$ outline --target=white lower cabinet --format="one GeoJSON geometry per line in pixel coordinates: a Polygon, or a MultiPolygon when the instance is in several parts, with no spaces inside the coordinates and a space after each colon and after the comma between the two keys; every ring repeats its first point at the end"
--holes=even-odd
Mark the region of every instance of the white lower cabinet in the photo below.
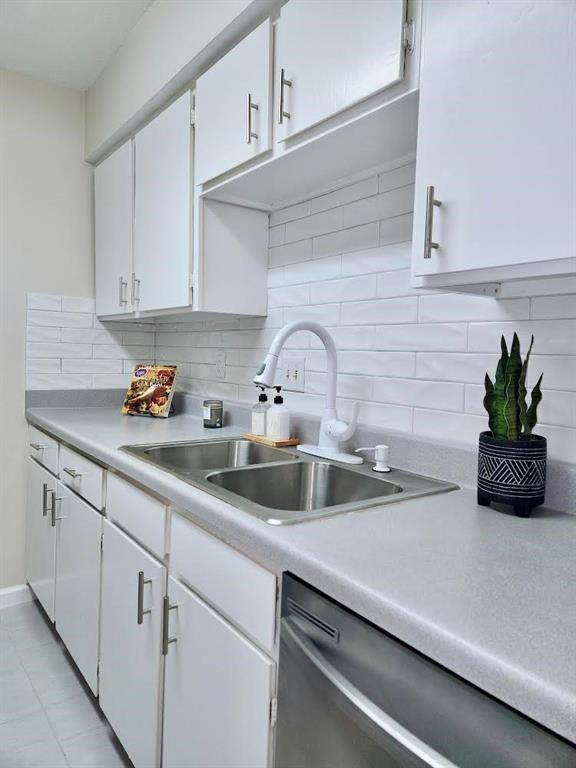
{"type": "Polygon", "coordinates": [[[168,645],[165,672],[163,768],[265,768],[269,763],[271,740],[270,712],[274,688],[275,664],[192,592],[171,577],[167,581],[170,606],[177,606],[170,611],[169,636],[176,639],[168,645]]]}
{"type": "Polygon", "coordinates": [[[113,524],[104,520],[101,627],[100,684],[100,705],[110,723],[136,768],[155,768],[160,762],[162,655],[161,651],[162,603],[165,592],[165,568],[113,524]]]}
{"type": "Polygon", "coordinates": [[[26,520],[26,579],[50,619],[54,622],[54,605],[56,562],[56,530],[52,518],[51,509],[56,491],[57,479],[33,459],[29,457],[28,465],[27,515],[26,520]]]}
{"type": "Polygon", "coordinates": [[[102,515],[58,481],[55,503],[55,519],[57,544],[55,615],[56,629],[90,688],[96,695],[98,687],[98,650],[100,607],[101,551],[102,515]]]}

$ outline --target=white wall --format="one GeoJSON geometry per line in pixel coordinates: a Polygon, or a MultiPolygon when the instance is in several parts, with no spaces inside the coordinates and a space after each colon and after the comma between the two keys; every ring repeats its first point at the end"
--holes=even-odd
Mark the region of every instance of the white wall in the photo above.
{"type": "MultiPolygon", "coordinates": [[[[211,52],[206,47],[249,6],[262,5],[262,13],[270,3],[258,0],[188,0],[156,0],[138,21],[121,47],[108,63],[99,77],[87,93],[86,156],[95,154],[112,139],[118,140],[131,119],[146,108],[147,104],[173,80],[192,61],[201,54],[204,60],[211,52]]],[[[258,14],[261,10],[256,7],[251,10],[258,14]]]]}
{"type": "MultiPolygon", "coordinates": [[[[576,463],[576,295],[500,300],[477,296],[418,291],[409,287],[414,165],[408,165],[274,213],[270,228],[269,317],[202,325],[169,322],[156,325],[156,361],[182,363],[180,385],[195,393],[255,402],[255,390],[251,383],[255,370],[277,329],[290,320],[313,318],[331,328],[339,353],[339,407],[345,417],[354,399],[362,400],[361,421],[396,430],[474,444],[487,424],[482,405],[484,372],[495,370],[501,333],[510,340],[517,329],[525,353],[531,332],[536,339],[530,366],[529,383],[543,370],[544,398],[539,410],[539,432],[549,437],[549,455],[576,463]],[[227,364],[225,380],[216,379],[215,356],[217,349],[226,349],[227,364]]],[[[305,394],[286,393],[286,402],[295,410],[319,413],[324,401],[325,355],[316,337],[302,332],[289,345],[307,358],[305,394]]]]}
{"type": "Polygon", "coordinates": [[[0,456],[0,587],[24,581],[24,541],[25,457],[26,429],[24,420],[26,293],[32,291],[91,296],[93,291],[92,238],[92,170],[84,161],[84,94],[6,70],[0,70],[0,323],[1,389],[3,396],[0,456]]]}

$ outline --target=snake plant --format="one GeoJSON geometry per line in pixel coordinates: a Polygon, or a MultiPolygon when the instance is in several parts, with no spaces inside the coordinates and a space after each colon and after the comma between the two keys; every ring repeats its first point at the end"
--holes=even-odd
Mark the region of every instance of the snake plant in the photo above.
{"type": "Polygon", "coordinates": [[[530,405],[526,402],[526,379],[529,360],[534,340],[533,335],[526,358],[522,361],[518,336],[515,332],[509,353],[504,336],[501,337],[501,356],[497,366],[494,383],[487,372],[485,376],[485,394],[483,402],[489,417],[489,427],[494,437],[512,440],[529,439],[537,422],[537,409],[542,397],[541,387],[542,373],[531,392],[530,405]]]}

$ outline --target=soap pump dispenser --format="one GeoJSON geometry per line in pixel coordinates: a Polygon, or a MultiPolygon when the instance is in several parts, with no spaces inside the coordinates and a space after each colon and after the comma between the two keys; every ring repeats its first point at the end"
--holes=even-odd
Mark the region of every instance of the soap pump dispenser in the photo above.
{"type": "Polygon", "coordinates": [[[253,435],[262,436],[266,436],[266,429],[267,413],[270,409],[270,405],[268,402],[268,398],[265,392],[265,388],[261,387],[261,393],[259,394],[258,403],[255,404],[252,409],[252,426],[251,431],[253,435]]]}
{"type": "Polygon", "coordinates": [[[290,438],[290,413],[288,409],[284,404],[280,386],[275,386],[277,393],[274,399],[274,403],[268,411],[267,416],[266,437],[272,440],[286,440],[290,438]]]}

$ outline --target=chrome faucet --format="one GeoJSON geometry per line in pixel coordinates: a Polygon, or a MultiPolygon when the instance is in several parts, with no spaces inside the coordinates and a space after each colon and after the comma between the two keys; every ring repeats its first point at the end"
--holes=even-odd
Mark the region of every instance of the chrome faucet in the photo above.
{"type": "Polygon", "coordinates": [[[327,356],[327,373],[326,404],[321,420],[318,445],[304,444],[298,446],[298,450],[316,456],[352,464],[361,464],[364,460],[359,456],[340,451],[340,443],[350,439],[356,430],[359,410],[359,401],[353,404],[352,418],[349,424],[338,418],[336,407],[337,355],[335,344],[331,335],[323,326],[316,322],[303,320],[290,323],[283,327],[276,335],[263,362],[260,366],[253,381],[256,385],[269,388],[273,386],[280,353],[288,337],[301,330],[307,330],[315,334],[323,342],[327,356]]]}

